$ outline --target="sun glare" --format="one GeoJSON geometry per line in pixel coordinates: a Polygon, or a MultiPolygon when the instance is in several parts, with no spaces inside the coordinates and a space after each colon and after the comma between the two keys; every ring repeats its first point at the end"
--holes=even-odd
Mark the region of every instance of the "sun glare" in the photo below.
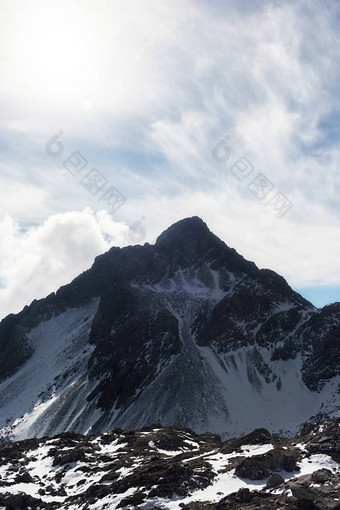
{"type": "Polygon", "coordinates": [[[73,6],[68,8],[64,3],[40,2],[29,2],[18,16],[17,25],[17,31],[12,55],[16,70],[21,75],[21,86],[25,89],[28,96],[36,95],[45,101],[57,101],[67,102],[78,98],[80,104],[85,101],[88,108],[89,103],[88,94],[98,78],[100,66],[100,51],[98,51],[98,43],[91,29],[91,21],[86,10],[73,6]],[[23,77],[26,83],[22,83],[23,77]]]}
{"type": "MultiPolygon", "coordinates": [[[[12,0],[5,6],[0,6],[0,66],[7,79],[4,85],[8,102],[17,109],[24,109],[26,118],[33,118],[38,114],[45,118],[51,118],[55,115],[61,116],[64,123],[66,118],[72,122],[91,113],[107,116],[108,112],[127,115],[145,111],[157,101],[160,105],[169,92],[168,87],[172,74],[164,64],[164,49],[160,51],[161,45],[166,46],[167,36],[163,34],[162,24],[150,21],[156,19],[154,14],[147,12],[136,2],[126,3],[122,0],[103,0],[100,9],[97,3],[86,0],[59,0],[55,2],[44,0],[12,0]]],[[[160,20],[164,19],[166,15],[160,8],[160,20]]]]}

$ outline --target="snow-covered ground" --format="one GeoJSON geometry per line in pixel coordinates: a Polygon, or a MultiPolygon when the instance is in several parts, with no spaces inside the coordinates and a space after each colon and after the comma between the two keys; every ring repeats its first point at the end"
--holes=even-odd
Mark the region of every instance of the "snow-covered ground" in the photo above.
{"type": "MultiPolygon", "coordinates": [[[[235,474],[235,463],[254,456],[261,456],[272,450],[278,444],[243,444],[229,453],[223,453],[224,443],[220,443],[211,435],[197,436],[186,429],[166,429],[150,427],[148,431],[123,432],[113,431],[103,435],[86,437],[76,436],[40,440],[31,445],[23,445],[21,455],[15,454],[6,461],[4,456],[0,468],[0,476],[2,483],[0,494],[15,494],[24,493],[46,502],[54,502],[66,510],[103,510],[107,508],[115,508],[127,497],[142,493],[143,500],[138,506],[142,509],[157,507],[170,510],[180,510],[181,505],[193,502],[218,502],[224,497],[243,488],[256,491],[265,489],[266,480],[258,480],[254,481],[241,478],[235,474]],[[167,497],[152,496],[152,490],[157,488],[162,478],[158,473],[166,465],[178,470],[180,464],[191,468],[193,472],[192,478],[209,468],[211,474],[209,478],[202,482],[197,481],[196,488],[189,491],[183,496],[176,493],[190,480],[184,472],[173,486],[173,493],[167,497]],[[62,461],[59,456],[81,451],[87,452],[77,461],[62,461]],[[32,479],[24,482],[15,480],[27,471],[32,479]],[[93,494],[95,501],[88,502],[83,494],[93,494]],[[151,466],[154,461],[155,468],[145,470],[144,466],[151,466]],[[140,480],[145,480],[142,486],[140,480]],[[75,498],[74,503],[70,498],[75,498]]],[[[296,480],[319,469],[327,468],[331,473],[339,473],[340,465],[328,455],[320,453],[308,454],[308,437],[305,442],[296,443],[282,440],[283,449],[292,448],[301,451],[302,458],[298,465],[301,470],[292,472],[278,471],[286,482],[296,480]]],[[[288,493],[287,485],[270,491],[274,494],[288,493]]]]}

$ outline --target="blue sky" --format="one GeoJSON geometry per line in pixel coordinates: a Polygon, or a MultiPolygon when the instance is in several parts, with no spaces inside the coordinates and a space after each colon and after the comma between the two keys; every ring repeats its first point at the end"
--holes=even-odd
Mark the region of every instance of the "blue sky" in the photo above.
{"type": "Polygon", "coordinates": [[[71,1],[13,0],[0,5],[0,59],[2,75],[0,86],[0,235],[0,316],[20,310],[25,304],[58,288],[90,266],[95,256],[112,246],[154,241],[157,235],[174,221],[192,215],[200,215],[222,240],[261,267],[269,267],[284,276],[291,285],[318,306],[340,299],[339,142],[340,105],[339,96],[340,66],[339,3],[330,1],[193,1],[125,0],[71,1]],[[80,181],[94,168],[105,186],[93,196],[80,181]],[[118,210],[111,210],[107,201],[97,199],[113,187],[126,199],[118,210]],[[76,151],[88,165],[73,176],[63,163],[76,151]],[[45,145],[60,131],[61,155],[51,156],[45,145]]]}

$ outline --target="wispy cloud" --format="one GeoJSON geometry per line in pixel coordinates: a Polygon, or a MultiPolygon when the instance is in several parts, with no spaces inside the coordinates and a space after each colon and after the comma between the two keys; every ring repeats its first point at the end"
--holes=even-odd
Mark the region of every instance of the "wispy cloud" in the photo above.
{"type": "Polygon", "coordinates": [[[1,192],[0,213],[7,213],[16,220],[41,224],[52,215],[91,207],[96,213],[104,207],[63,169],[62,161],[49,158],[45,151],[46,142],[61,128],[67,152],[79,150],[128,200],[111,219],[129,226],[143,218],[147,239],[151,242],[161,230],[181,217],[199,213],[227,243],[261,265],[275,269],[296,285],[340,284],[338,199],[340,187],[340,154],[337,131],[340,120],[339,87],[340,75],[339,6],[336,2],[298,1],[174,1],[170,3],[148,0],[141,5],[137,0],[66,1],[51,4],[37,0],[15,0],[1,5],[0,58],[4,78],[0,84],[0,102],[1,192]],[[294,203],[292,210],[280,221],[236,180],[229,170],[234,161],[244,156],[294,203]],[[230,158],[225,164],[216,162],[211,151],[225,134],[229,137],[230,158]]]}

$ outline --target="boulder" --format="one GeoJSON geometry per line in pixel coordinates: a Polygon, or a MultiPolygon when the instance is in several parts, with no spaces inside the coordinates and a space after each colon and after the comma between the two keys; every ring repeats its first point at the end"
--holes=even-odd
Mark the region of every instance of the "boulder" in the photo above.
{"type": "Polygon", "coordinates": [[[313,472],[312,477],[313,482],[318,483],[324,484],[325,482],[329,481],[334,478],[334,477],[333,473],[329,470],[325,468],[313,472]]]}
{"type": "Polygon", "coordinates": [[[81,461],[85,461],[86,460],[85,451],[82,449],[73,449],[63,453],[56,455],[53,462],[53,466],[60,465],[64,465],[70,463],[81,461]]]}
{"type": "Polygon", "coordinates": [[[319,492],[315,489],[306,485],[302,485],[298,484],[291,487],[292,495],[299,500],[306,501],[315,501],[319,496],[319,492]]]}
{"type": "Polygon", "coordinates": [[[236,467],[235,474],[240,477],[255,480],[260,480],[268,478],[271,470],[278,471],[282,470],[290,472],[298,470],[297,462],[300,458],[301,454],[296,450],[288,450],[281,448],[276,448],[266,453],[246,458],[236,467]]]}
{"type": "Polygon", "coordinates": [[[269,476],[269,477],[266,484],[266,488],[274,488],[279,486],[283,484],[285,481],[283,477],[276,473],[274,473],[269,476]]]}

